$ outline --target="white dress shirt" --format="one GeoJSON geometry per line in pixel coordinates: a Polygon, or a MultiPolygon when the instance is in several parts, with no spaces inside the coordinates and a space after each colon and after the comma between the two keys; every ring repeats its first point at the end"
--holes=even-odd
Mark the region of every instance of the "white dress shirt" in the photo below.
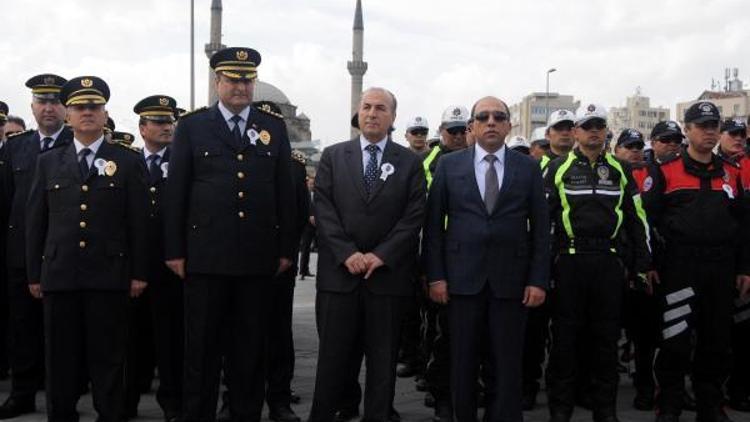
{"type": "Polygon", "coordinates": [[[150,166],[149,158],[152,154],[156,154],[159,158],[159,164],[163,161],[164,155],[166,151],[166,147],[164,147],[158,151],[154,153],[150,152],[147,147],[144,146],[143,151],[144,158],[148,166],[149,164],[150,166]]]}
{"type": "MultiPolygon", "coordinates": [[[[235,114],[227,108],[219,100],[218,107],[228,126],[230,132],[234,130],[235,122],[231,120],[235,114]]],[[[239,123],[240,133],[244,134],[246,129],[249,116],[250,112],[250,106],[246,106],[238,115],[242,118],[239,123]]]]}
{"type": "MultiPolygon", "coordinates": [[[[475,177],[482,199],[484,199],[485,193],[485,174],[488,169],[489,163],[484,160],[484,156],[491,155],[486,151],[476,142],[475,147],[474,161],[475,177]]],[[[502,189],[502,184],[504,173],[505,150],[506,148],[504,144],[500,149],[493,154],[497,159],[494,164],[498,179],[498,190],[502,189]]]]}
{"type": "MultiPolygon", "coordinates": [[[[373,143],[367,140],[364,136],[360,135],[360,145],[362,153],[363,171],[363,176],[366,170],[367,164],[370,159],[370,153],[365,148],[373,143]]],[[[381,164],[383,154],[388,138],[387,136],[375,144],[379,147],[377,154],[377,167],[379,168],[381,164]]]]}
{"type": "Polygon", "coordinates": [[[74,138],[74,144],[76,152],[76,160],[78,161],[80,158],[80,153],[84,148],[88,148],[91,152],[86,158],[89,169],[90,168],[99,149],[104,139],[103,134],[101,137],[90,145],[86,146],[78,140],[74,138]]]}
{"type": "Polygon", "coordinates": [[[39,139],[40,145],[40,150],[44,148],[44,144],[43,140],[48,137],[53,139],[49,146],[50,148],[53,147],[57,139],[63,130],[64,129],[64,125],[62,125],[58,130],[58,131],[53,134],[49,136],[45,135],[40,131],[39,130],[40,141],[39,139]]]}

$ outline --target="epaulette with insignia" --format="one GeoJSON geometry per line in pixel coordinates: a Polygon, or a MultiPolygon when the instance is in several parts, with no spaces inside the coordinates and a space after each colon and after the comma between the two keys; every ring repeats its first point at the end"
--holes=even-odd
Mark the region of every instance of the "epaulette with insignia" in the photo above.
{"type": "Polygon", "coordinates": [[[204,106],[194,110],[185,112],[185,113],[180,115],[180,119],[183,119],[192,115],[197,114],[201,112],[207,111],[209,108],[205,106],[204,106]]]}
{"type": "Polygon", "coordinates": [[[306,158],[305,154],[298,150],[292,150],[291,155],[292,159],[302,164],[302,165],[306,165],[306,158]]]}
{"type": "Polygon", "coordinates": [[[260,111],[275,117],[283,120],[284,118],[283,114],[281,113],[281,109],[274,103],[270,101],[260,101],[253,103],[253,106],[260,111]]]}
{"type": "Polygon", "coordinates": [[[32,129],[29,129],[27,130],[13,133],[9,134],[6,136],[8,140],[14,138],[32,133],[36,130],[32,129]]]}
{"type": "Polygon", "coordinates": [[[108,139],[106,142],[111,145],[119,146],[120,147],[134,153],[140,153],[141,151],[136,147],[131,145],[127,145],[127,144],[120,141],[108,139]]]}

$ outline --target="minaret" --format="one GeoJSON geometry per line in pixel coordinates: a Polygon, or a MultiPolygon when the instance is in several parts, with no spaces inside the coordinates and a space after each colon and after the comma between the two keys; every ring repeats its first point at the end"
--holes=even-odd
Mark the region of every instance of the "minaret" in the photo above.
{"type": "MultiPolygon", "coordinates": [[[[226,47],[226,46],[221,43],[222,31],[222,11],[223,9],[221,0],[212,0],[211,9],[210,42],[205,45],[205,52],[210,61],[210,59],[214,53],[226,47]]],[[[211,106],[217,101],[217,94],[215,88],[215,75],[209,66],[208,91],[208,105],[211,106]]]]}
{"type": "MultiPolygon", "coordinates": [[[[361,97],[363,86],[363,75],[366,73],[368,65],[363,59],[363,36],[364,30],[362,12],[361,0],[357,0],[353,28],[353,52],[352,61],[348,61],[348,69],[352,78],[351,85],[351,108],[349,116],[345,119],[346,123],[350,121],[350,117],[357,111],[361,97]]],[[[355,128],[351,128],[351,137],[357,136],[358,132],[355,128]]]]}

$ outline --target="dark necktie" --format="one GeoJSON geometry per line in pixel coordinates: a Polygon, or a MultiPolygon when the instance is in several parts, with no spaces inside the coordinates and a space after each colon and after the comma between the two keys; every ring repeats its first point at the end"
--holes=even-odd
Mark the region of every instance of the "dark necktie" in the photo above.
{"type": "Polygon", "coordinates": [[[50,149],[54,140],[52,137],[44,137],[42,140],[43,143],[42,148],[42,152],[46,151],[50,149]]]}
{"type": "Polygon", "coordinates": [[[83,180],[87,179],[89,174],[90,168],[88,163],[87,158],[92,152],[89,148],[83,148],[79,153],[79,168],[81,176],[83,180]]]}
{"type": "Polygon", "coordinates": [[[241,116],[237,115],[235,115],[230,119],[233,123],[234,121],[234,126],[232,130],[232,133],[236,141],[241,141],[242,137],[242,135],[240,129],[240,122],[243,120],[241,116]]]}
{"type": "Polygon", "coordinates": [[[379,150],[378,146],[374,144],[371,144],[365,147],[366,150],[369,154],[369,159],[365,168],[364,181],[365,189],[369,196],[371,192],[373,187],[378,176],[377,159],[377,154],[379,150]]]}
{"type": "Polygon", "coordinates": [[[485,192],[484,201],[488,213],[491,213],[495,205],[495,203],[499,195],[499,189],[497,173],[494,164],[497,159],[495,155],[490,154],[484,157],[484,160],[488,162],[489,166],[485,173],[485,192]]]}
{"type": "Polygon", "coordinates": [[[160,159],[159,154],[152,154],[148,156],[149,164],[149,168],[150,180],[151,184],[155,184],[162,178],[163,174],[159,163],[160,159]]]}

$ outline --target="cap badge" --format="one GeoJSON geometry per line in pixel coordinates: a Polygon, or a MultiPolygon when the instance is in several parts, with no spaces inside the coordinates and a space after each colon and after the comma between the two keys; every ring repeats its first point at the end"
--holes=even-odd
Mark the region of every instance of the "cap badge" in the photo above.
{"type": "Polygon", "coordinates": [[[237,51],[236,56],[237,59],[241,61],[244,61],[248,59],[248,52],[244,50],[239,50],[241,51],[237,51]]]}
{"type": "Polygon", "coordinates": [[[48,76],[44,78],[43,81],[45,85],[54,85],[55,83],[55,78],[50,76],[48,76]]]}
{"type": "Polygon", "coordinates": [[[712,108],[710,104],[706,103],[705,102],[702,106],[701,104],[701,110],[704,112],[711,112],[712,110],[712,108]]]}
{"type": "Polygon", "coordinates": [[[594,112],[596,110],[596,106],[594,104],[590,104],[587,108],[588,112],[594,112]]]}
{"type": "Polygon", "coordinates": [[[674,122],[670,122],[666,125],[671,129],[676,129],[676,124],[674,122]]]}
{"type": "Polygon", "coordinates": [[[125,134],[123,137],[125,141],[131,141],[132,139],[132,138],[129,134],[125,134]]]}
{"type": "Polygon", "coordinates": [[[455,107],[452,113],[454,117],[455,116],[457,117],[461,115],[461,109],[457,107],[456,109],[455,107]]]}
{"type": "Polygon", "coordinates": [[[169,100],[167,98],[163,98],[163,97],[159,99],[159,102],[161,106],[167,106],[169,104],[169,100]]]}
{"type": "Polygon", "coordinates": [[[422,121],[422,118],[420,117],[416,117],[415,120],[415,122],[419,122],[418,123],[422,121]]]}
{"type": "Polygon", "coordinates": [[[81,86],[85,88],[89,88],[93,86],[93,81],[90,79],[86,78],[81,80],[81,86]]]}

